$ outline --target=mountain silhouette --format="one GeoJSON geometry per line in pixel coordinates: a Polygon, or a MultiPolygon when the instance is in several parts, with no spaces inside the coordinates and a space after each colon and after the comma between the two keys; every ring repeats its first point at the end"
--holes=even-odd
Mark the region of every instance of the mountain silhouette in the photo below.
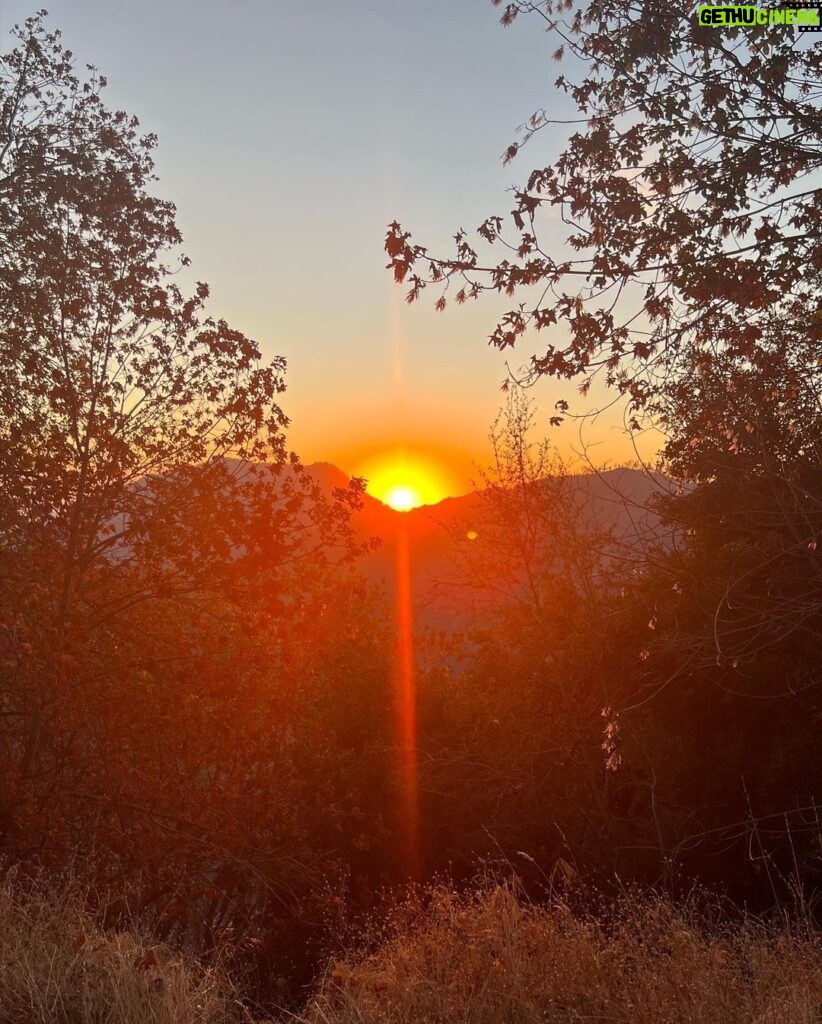
{"type": "MultiPolygon", "coordinates": [[[[413,602],[418,619],[434,625],[456,624],[464,602],[455,587],[449,585],[460,544],[470,543],[469,534],[476,533],[486,505],[482,492],[473,492],[400,513],[366,492],[361,509],[354,514],[351,521],[358,539],[378,538],[381,545],[358,561],[358,568],[367,578],[386,590],[388,598],[394,597],[398,546],[405,542],[409,548],[413,602]]],[[[664,476],[631,468],[620,468],[563,477],[567,495],[583,513],[590,529],[610,533],[609,558],[618,557],[640,564],[649,547],[664,541],[664,530],[653,500],[673,490],[676,484],[664,476]]],[[[307,465],[306,472],[327,492],[347,485],[349,478],[336,466],[324,462],[307,465]]],[[[526,485],[535,490],[551,481],[537,481],[526,485]]]]}

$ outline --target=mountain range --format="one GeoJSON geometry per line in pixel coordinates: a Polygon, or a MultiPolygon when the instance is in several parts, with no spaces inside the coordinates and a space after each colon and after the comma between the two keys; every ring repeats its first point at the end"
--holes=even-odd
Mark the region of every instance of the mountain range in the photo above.
{"type": "MultiPolygon", "coordinates": [[[[459,600],[453,587],[443,586],[460,560],[459,547],[477,538],[481,523],[487,515],[488,492],[477,491],[404,512],[396,511],[366,492],[361,509],[353,515],[352,524],[358,539],[379,538],[380,546],[363,557],[358,564],[361,573],[386,590],[390,599],[396,590],[398,555],[403,546],[407,549],[411,575],[411,591],[416,615],[422,620],[441,625],[459,618],[459,600]]],[[[641,561],[649,545],[662,539],[663,528],[653,499],[672,492],[676,483],[659,474],[629,467],[563,477],[564,492],[592,529],[611,533],[611,555],[641,561]]],[[[306,467],[308,473],[326,492],[348,485],[348,476],[331,463],[315,463],[306,467]]],[[[526,484],[532,491],[550,486],[551,480],[526,484]]]]}

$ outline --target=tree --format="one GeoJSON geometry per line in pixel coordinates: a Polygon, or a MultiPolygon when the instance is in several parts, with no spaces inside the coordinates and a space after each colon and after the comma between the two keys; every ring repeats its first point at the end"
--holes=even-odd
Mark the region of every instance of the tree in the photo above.
{"type": "Polygon", "coordinates": [[[285,456],[283,430],[286,420],[274,398],[284,389],[282,358],[262,366],[257,344],[204,312],[209,288],[200,282],[187,297],[162,259],[180,240],[172,205],[151,195],[153,136],[139,136],[136,119],[106,109],[100,96],[105,80],[94,72],[83,82],[74,73],[72,55],[36,16],[19,33],[20,45],[3,59],[0,135],[0,189],[4,195],[0,228],[0,288],[3,456],[0,471],[8,515],[1,526],[8,544],[37,533],[59,549],[63,579],[60,597],[63,615],[71,603],[79,571],[117,543],[115,521],[146,478],[229,456],[282,463],[285,456]]]}
{"type": "MultiPolygon", "coordinates": [[[[441,310],[452,292],[458,304],[492,291],[516,300],[489,337],[500,350],[516,345],[530,329],[551,332],[550,343],[532,358],[524,379],[576,379],[584,395],[596,378],[627,397],[631,425],[639,429],[648,416],[668,433],[662,457],[687,487],[664,504],[679,541],[674,551],[661,550],[626,587],[625,613],[612,648],[634,666],[615,704],[624,738],[622,775],[646,773],[642,813],[657,835],[633,841],[663,854],[698,847],[713,835],[712,862],[727,879],[737,864],[717,855],[725,844],[752,840],[756,815],[767,814],[767,836],[786,866],[793,848],[802,874],[813,884],[814,715],[818,715],[819,555],[820,504],[819,445],[822,241],[817,214],[822,133],[822,50],[790,26],[724,28],[699,25],[696,11],[666,1],[636,5],[621,0],[494,0],[506,25],[527,14],[557,39],[554,57],[568,68],[555,83],[579,111],[562,154],[551,165],[534,167],[514,190],[510,222],[495,214],[478,226],[479,245],[459,229],[454,255],[431,254],[396,221],[389,226],[385,247],[396,282],[408,282],[410,303],[433,286],[441,310]],[[559,218],[563,238],[546,241],[552,227],[559,218]]],[[[558,123],[540,109],[502,157],[509,163],[558,123]]]]}
{"type": "Polygon", "coordinates": [[[662,390],[660,406],[669,435],[666,451],[672,470],[682,478],[698,482],[698,488],[667,501],[667,514],[689,538],[681,575],[681,584],[691,586],[698,573],[704,596],[712,593],[713,622],[705,625],[701,657],[705,662],[750,663],[761,650],[790,638],[795,645],[802,637],[813,648],[822,611],[822,566],[817,548],[822,525],[822,383],[817,347],[800,325],[775,321],[750,359],[719,352],[712,360],[696,357],[662,390]]]}
{"type": "Polygon", "coordinates": [[[608,549],[613,541],[606,524],[595,524],[585,510],[585,494],[548,441],[533,442],[532,434],[536,421],[533,401],[519,388],[512,388],[490,432],[491,466],[480,470],[470,519],[460,520],[452,530],[455,565],[449,577],[440,584],[473,596],[520,623],[520,628],[541,635],[548,651],[551,639],[565,632],[559,623],[563,613],[581,602],[589,604],[592,617],[597,594],[606,586],[608,549]]]}
{"type": "MultiPolygon", "coordinates": [[[[501,350],[514,345],[529,328],[552,331],[556,340],[531,359],[529,376],[581,377],[583,391],[597,375],[630,397],[634,412],[653,407],[656,390],[682,352],[747,359],[761,345],[770,321],[778,314],[820,344],[819,292],[822,246],[817,212],[819,191],[812,178],[822,162],[822,51],[785,26],[722,29],[700,25],[694,12],[668,0],[650,5],[615,0],[519,0],[505,5],[502,22],[509,25],[521,14],[532,14],[559,42],[554,58],[567,63],[570,73],[557,78],[556,88],[571,98],[580,114],[563,154],[551,165],[536,167],[514,191],[513,236],[505,234],[503,216],[489,216],[476,231],[482,241],[505,251],[499,263],[482,259],[462,229],[457,232],[455,256],[432,255],[395,221],[390,225],[385,245],[396,281],[410,281],[409,302],[431,285],[441,289],[438,308],[444,308],[447,288],[454,284],[458,304],[489,290],[522,299],[501,320],[489,338],[501,350]],[[553,251],[541,241],[550,209],[557,211],[566,230],[564,244],[553,251]]],[[[544,108],[533,115],[504,155],[506,163],[555,122],[544,108]]]]}
{"type": "Polygon", "coordinates": [[[5,855],[59,865],[79,849],[94,850],[101,864],[152,879],[211,878],[205,862],[271,848],[275,818],[287,836],[299,800],[294,785],[269,788],[269,837],[249,827],[245,844],[227,841],[229,809],[266,750],[258,726],[280,724],[300,679],[295,668],[276,672],[296,634],[322,648],[326,604],[351,609],[339,590],[318,596],[328,579],[326,564],[355,552],[347,516],[359,500],[359,485],[326,497],[286,448],[279,394],[284,390],[284,359],[263,363],[257,343],[207,313],[208,287],[196,282],[188,294],[177,280],[189,261],[168,262],[181,241],[172,204],[154,196],[153,135],[140,135],[137,120],[103,104],[104,79],[92,67],[82,76],[57,32],[46,31],[42,12],[17,29],[17,46],[0,61],[0,679],[0,821],[5,855]],[[231,785],[215,762],[234,756],[231,785]],[[192,864],[167,840],[175,831],[192,864]],[[196,733],[215,731],[210,743],[196,733]]]}
{"type": "Polygon", "coordinates": [[[606,876],[613,867],[613,824],[607,802],[614,781],[603,756],[603,710],[622,694],[625,665],[612,643],[620,604],[614,559],[624,555],[624,540],[601,515],[606,503],[593,497],[590,478],[570,474],[547,440],[534,441],[535,405],[526,393],[514,387],[490,432],[490,466],[481,472],[469,511],[450,527],[453,566],[438,586],[473,612],[460,654],[424,673],[420,691],[421,783],[427,829],[437,840],[427,852],[433,868],[471,871],[478,852],[524,851],[544,864],[574,856],[606,876]],[[600,519],[589,509],[592,501],[599,506],[600,519]]]}

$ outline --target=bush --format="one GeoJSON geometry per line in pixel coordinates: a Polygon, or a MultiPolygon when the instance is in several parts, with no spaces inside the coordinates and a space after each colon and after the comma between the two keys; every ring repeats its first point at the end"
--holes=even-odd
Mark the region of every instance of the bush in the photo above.
{"type": "Polygon", "coordinates": [[[241,1006],[230,984],[218,969],[210,968],[152,941],[138,930],[120,931],[103,930],[90,912],[83,891],[76,885],[59,889],[41,884],[20,889],[8,875],[0,884],[0,1020],[5,1024],[196,1024],[229,1024],[252,1021],[241,1006]]]}
{"type": "Polygon", "coordinates": [[[642,1024],[807,1024],[822,1020],[822,942],[807,929],[772,930],[748,918],[720,927],[693,906],[678,907],[663,898],[628,898],[606,915],[595,917],[575,914],[562,904],[543,909],[526,903],[509,887],[493,887],[463,898],[444,890],[435,892],[429,908],[410,907],[376,951],[332,965],[304,1019],[311,1024],[452,1024],[457,1021],[475,1024],[556,1024],[609,1021],[642,1024]]]}

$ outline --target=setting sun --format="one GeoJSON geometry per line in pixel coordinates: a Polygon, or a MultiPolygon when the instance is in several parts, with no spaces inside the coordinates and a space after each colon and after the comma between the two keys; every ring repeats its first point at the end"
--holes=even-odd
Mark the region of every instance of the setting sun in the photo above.
{"type": "Polygon", "coordinates": [[[413,508],[420,506],[423,502],[419,494],[414,488],[404,485],[399,485],[392,488],[386,495],[383,502],[398,511],[407,511],[413,508]]]}
{"type": "Polygon", "coordinates": [[[459,486],[454,479],[454,474],[439,460],[415,451],[399,450],[372,456],[356,470],[367,480],[367,492],[393,509],[404,512],[423,505],[432,505],[458,492],[459,486]]]}

